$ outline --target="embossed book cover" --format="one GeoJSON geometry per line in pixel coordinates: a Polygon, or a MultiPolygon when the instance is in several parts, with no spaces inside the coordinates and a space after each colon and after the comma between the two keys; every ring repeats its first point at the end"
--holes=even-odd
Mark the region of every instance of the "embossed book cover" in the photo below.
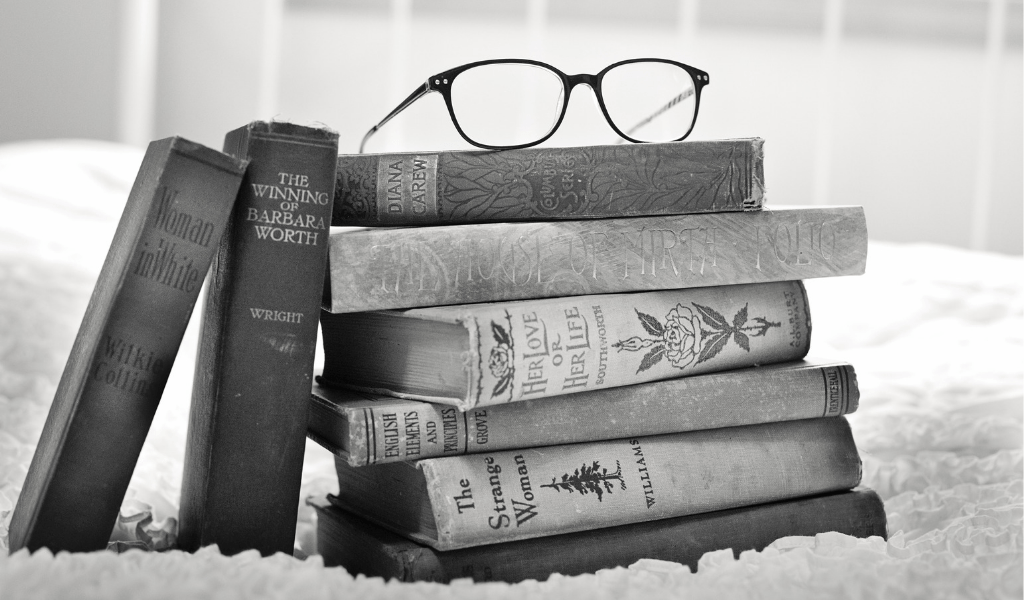
{"type": "Polygon", "coordinates": [[[753,210],[761,208],[764,200],[763,139],[748,139],[611,145],[564,148],[530,148],[514,150],[350,155],[339,155],[333,224],[362,226],[427,225],[532,220],[577,219],[753,210]]]}
{"type": "Polygon", "coordinates": [[[502,223],[406,228],[377,228],[331,233],[329,256],[329,279],[324,306],[333,313],[578,295],[715,286],[863,274],[866,261],[868,232],[862,207],[797,207],[741,212],[543,222],[502,223]]]}

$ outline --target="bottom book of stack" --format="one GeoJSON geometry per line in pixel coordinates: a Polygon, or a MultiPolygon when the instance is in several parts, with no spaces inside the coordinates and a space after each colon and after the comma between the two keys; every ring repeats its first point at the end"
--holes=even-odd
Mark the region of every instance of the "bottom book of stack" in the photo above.
{"type": "Polygon", "coordinates": [[[342,565],[352,573],[410,580],[446,581],[455,578],[510,581],[545,578],[554,573],[570,575],[630,564],[642,558],[669,560],[693,566],[706,551],[761,549],[780,537],[835,531],[861,537],[886,534],[886,517],[878,495],[859,486],[862,464],[845,416],[775,422],[659,435],[468,454],[355,467],[341,455],[335,459],[340,491],[319,509],[319,549],[327,565],[342,565]]]}
{"type": "Polygon", "coordinates": [[[699,559],[707,552],[731,548],[736,556],[744,550],[761,550],[783,536],[808,536],[831,531],[858,537],[886,536],[886,520],[883,503],[874,491],[863,488],[693,515],[441,552],[384,529],[335,505],[336,499],[318,506],[318,548],[327,566],[342,566],[351,573],[408,581],[446,582],[460,578],[487,581],[515,582],[530,579],[544,580],[554,573],[570,576],[631,564],[645,558],[679,562],[696,571],[699,559]]]}

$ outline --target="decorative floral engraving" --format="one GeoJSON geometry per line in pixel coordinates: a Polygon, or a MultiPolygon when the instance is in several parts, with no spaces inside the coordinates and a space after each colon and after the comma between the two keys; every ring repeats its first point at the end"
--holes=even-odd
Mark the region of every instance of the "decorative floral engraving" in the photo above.
{"type": "Polygon", "coordinates": [[[511,384],[513,380],[515,370],[512,361],[512,338],[504,327],[491,320],[491,331],[497,345],[492,348],[488,360],[488,366],[491,373],[497,380],[491,394],[492,398],[511,392],[511,384]]]}
{"type": "Polygon", "coordinates": [[[368,161],[353,160],[345,163],[344,168],[338,170],[335,194],[334,211],[334,224],[364,222],[375,220],[376,202],[376,165],[368,161]]]}
{"type": "MultiPolygon", "coordinates": [[[[702,142],[698,144],[613,145],[563,149],[533,149],[499,152],[440,152],[437,175],[437,222],[496,222],[539,218],[546,219],[654,214],[666,211],[701,212],[715,210],[739,210],[751,196],[753,151],[746,140],[726,142],[702,142]]],[[[376,162],[363,157],[339,158],[333,225],[367,225],[379,222],[377,201],[379,181],[376,162]]]]}
{"type": "Polygon", "coordinates": [[[707,361],[719,354],[731,338],[745,351],[750,352],[750,337],[763,337],[770,328],[782,326],[780,322],[771,322],[761,316],[748,320],[748,304],[740,309],[729,323],[724,316],[712,308],[692,302],[696,311],[680,303],[667,313],[664,324],[652,316],[634,309],[643,328],[654,339],[635,336],[612,344],[617,350],[635,352],[647,349],[636,372],[646,371],[665,358],[676,368],[681,369],[707,361]]]}
{"type": "Polygon", "coordinates": [[[588,196],[603,199],[608,209],[623,214],[647,214],[666,207],[696,212],[736,207],[739,203],[735,199],[742,197],[744,173],[736,167],[737,160],[730,151],[723,156],[709,156],[701,160],[680,156],[653,156],[642,162],[623,157],[618,161],[609,161],[596,166],[588,179],[588,196]]]}
{"type": "Polygon", "coordinates": [[[578,214],[617,216],[655,213],[669,208],[696,212],[739,207],[749,177],[743,168],[743,153],[730,145],[720,144],[702,147],[697,151],[669,146],[645,154],[632,147],[609,146],[566,150],[550,149],[544,151],[455,153],[446,156],[446,165],[439,176],[444,219],[456,222],[481,219],[492,221],[533,217],[568,218],[578,214]]]}
{"type": "Polygon", "coordinates": [[[617,480],[622,490],[627,489],[626,484],[622,477],[620,462],[616,460],[616,470],[609,474],[607,469],[600,466],[599,461],[593,461],[590,465],[584,464],[571,475],[567,473],[563,474],[560,481],[555,477],[550,484],[541,484],[541,487],[547,487],[559,491],[563,489],[571,493],[575,490],[582,495],[590,493],[595,493],[600,503],[604,493],[612,493],[614,487],[612,481],[617,480]]]}
{"type": "Polygon", "coordinates": [[[443,204],[447,212],[444,216],[445,220],[458,221],[486,220],[491,221],[521,217],[524,207],[528,206],[535,192],[525,175],[535,168],[532,161],[499,163],[492,153],[477,154],[468,153],[453,155],[439,180],[442,186],[438,196],[446,200],[443,204]]]}

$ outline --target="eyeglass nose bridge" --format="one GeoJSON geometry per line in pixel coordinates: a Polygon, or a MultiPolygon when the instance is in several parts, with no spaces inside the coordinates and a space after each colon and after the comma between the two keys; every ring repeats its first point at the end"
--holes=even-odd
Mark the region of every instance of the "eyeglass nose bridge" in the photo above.
{"type": "Polygon", "coordinates": [[[603,98],[599,88],[600,76],[591,74],[578,74],[574,75],[566,75],[562,78],[565,84],[565,95],[562,114],[552,132],[560,125],[563,118],[568,107],[569,99],[573,89],[579,85],[584,85],[590,88],[594,95],[593,99],[606,118],[610,122],[603,102],[603,98]]]}
{"type": "Polygon", "coordinates": [[[567,75],[563,77],[566,87],[566,91],[562,114],[551,133],[560,126],[568,105],[571,92],[578,85],[585,85],[591,89],[594,95],[593,99],[609,126],[619,135],[625,137],[612,120],[605,105],[603,95],[600,86],[601,78],[601,74],[578,74],[574,75],[567,75]]]}
{"type": "Polygon", "coordinates": [[[591,88],[597,97],[600,98],[599,85],[599,78],[597,75],[587,74],[578,74],[576,75],[569,75],[565,76],[566,92],[566,100],[573,90],[577,85],[585,85],[591,88]]]}

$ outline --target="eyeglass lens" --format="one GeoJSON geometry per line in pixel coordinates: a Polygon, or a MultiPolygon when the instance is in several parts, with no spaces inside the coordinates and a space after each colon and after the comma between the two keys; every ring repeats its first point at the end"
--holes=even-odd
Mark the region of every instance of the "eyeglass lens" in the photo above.
{"type": "MultiPolygon", "coordinates": [[[[548,135],[556,125],[564,107],[565,91],[560,76],[544,67],[520,63],[493,63],[477,66],[462,72],[452,81],[451,94],[452,111],[464,134],[476,142],[493,146],[511,146],[534,143],[548,135]]],[[[676,140],[685,135],[692,126],[696,108],[695,84],[687,71],[673,64],[658,62],[634,62],[616,66],[605,73],[601,86],[608,117],[623,134],[638,141],[653,142],[676,140]]]]}
{"type": "Polygon", "coordinates": [[[661,142],[679,139],[689,131],[695,118],[696,104],[695,84],[687,71],[673,64],[658,62],[635,62],[619,65],[606,72],[601,83],[603,99],[609,118],[622,133],[631,138],[645,142],[661,142]]]}
{"type": "Polygon", "coordinates": [[[471,68],[459,74],[452,82],[451,93],[452,110],[465,135],[477,142],[494,146],[509,146],[530,143],[543,138],[552,131],[562,111],[564,87],[558,75],[547,69],[530,64],[496,63],[471,68]]]}

